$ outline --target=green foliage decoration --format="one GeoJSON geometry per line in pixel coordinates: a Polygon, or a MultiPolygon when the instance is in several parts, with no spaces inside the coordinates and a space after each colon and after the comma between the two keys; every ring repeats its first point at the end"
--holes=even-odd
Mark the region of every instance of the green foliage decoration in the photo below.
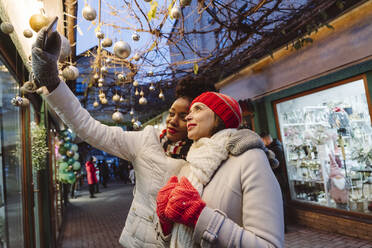
{"type": "Polygon", "coordinates": [[[46,160],[48,152],[49,154],[49,149],[47,143],[47,132],[44,126],[43,125],[39,125],[34,122],[31,122],[31,138],[32,146],[31,144],[32,158],[32,165],[35,171],[46,169],[47,162],[46,160]]]}

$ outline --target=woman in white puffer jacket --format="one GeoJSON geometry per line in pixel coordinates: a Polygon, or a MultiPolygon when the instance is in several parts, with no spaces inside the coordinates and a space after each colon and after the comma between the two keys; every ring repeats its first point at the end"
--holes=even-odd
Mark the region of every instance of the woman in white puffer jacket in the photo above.
{"type": "Polygon", "coordinates": [[[170,175],[175,174],[185,162],[184,159],[191,143],[187,138],[186,124],[185,120],[192,98],[207,90],[211,90],[212,86],[205,84],[188,84],[187,90],[185,90],[186,83],[178,88],[178,97],[169,110],[169,115],[166,121],[167,129],[160,134],[153,126],[147,126],[143,131],[124,131],[119,127],[106,126],[92,118],[87,110],[83,108],[78,100],[64,82],[60,82],[58,75],[57,62],[61,45],[59,33],[54,32],[42,50],[45,33],[43,28],[39,33],[36,41],[32,49],[32,69],[40,87],[45,85],[50,93],[43,95],[48,104],[69,127],[82,139],[91,145],[106,152],[131,162],[134,168],[136,177],[136,188],[133,201],[124,226],[119,242],[125,247],[129,248],[164,247],[164,241],[158,237],[155,228],[157,222],[156,207],[156,195],[159,190],[166,182],[170,175]]]}

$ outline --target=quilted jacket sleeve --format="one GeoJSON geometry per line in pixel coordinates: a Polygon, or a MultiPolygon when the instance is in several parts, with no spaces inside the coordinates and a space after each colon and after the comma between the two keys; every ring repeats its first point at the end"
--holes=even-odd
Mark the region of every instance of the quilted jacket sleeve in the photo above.
{"type": "Polygon", "coordinates": [[[284,239],[284,231],[282,202],[280,188],[272,173],[265,154],[261,149],[253,149],[243,154],[242,161],[246,161],[241,167],[242,207],[242,227],[237,224],[228,217],[229,213],[224,213],[219,210],[214,210],[208,207],[203,210],[199,218],[194,231],[194,240],[202,247],[233,247],[253,247],[258,248],[279,247],[283,247],[284,239]]]}
{"type": "Polygon", "coordinates": [[[132,132],[128,131],[124,131],[119,127],[108,126],[103,124],[96,120],[89,114],[87,110],[82,107],[78,99],[74,95],[65,83],[61,82],[55,90],[44,96],[49,106],[53,108],[54,110],[67,126],[73,130],[79,137],[91,145],[106,152],[130,161],[135,160],[136,154],[142,149],[146,134],[146,131],[132,132]]]}

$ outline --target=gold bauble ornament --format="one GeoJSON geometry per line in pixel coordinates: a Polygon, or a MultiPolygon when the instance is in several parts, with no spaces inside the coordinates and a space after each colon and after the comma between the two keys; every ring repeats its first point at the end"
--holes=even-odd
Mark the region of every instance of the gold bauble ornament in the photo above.
{"type": "Polygon", "coordinates": [[[138,81],[136,80],[133,82],[133,86],[136,87],[139,85],[138,81]]]}
{"type": "Polygon", "coordinates": [[[102,98],[101,101],[102,104],[107,104],[108,102],[109,101],[105,98],[102,98]]]}
{"type": "Polygon", "coordinates": [[[31,38],[33,36],[33,32],[29,29],[25,29],[23,32],[23,35],[27,38],[31,38]]]}
{"type": "Polygon", "coordinates": [[[98,80],[99,78],[99,77],[98,73],[95,73],[93,77],[95,79],[93,80],[98,80]]]}
{"type": "Polygon", "coordinates": [[[118,111],[117,111],[113,113],[112,118],[115,122],[120,123],[124,121],[124,117],[122,113],[118,111]]]}
{"type": "Polygon", "coordinates": [[[69,157],[73,157],[75,153],[73,152],[75,151],[69,150],[66,152],[66,155],[69,157]]]}
{"type": "Polygon", "coordinates": [[[153,76],[153,71],[151,69],[148,73],[149,76],[153,76]]]}
{"type": "Polygon", "coordinates": [[[102,46],[105,47],[111,47],[113,42],[112,41],[110,38],[105,38],[102,42],[102,46]]]}
{"type": "Polygon", "coordinates": [[[13,32],[14,30],[14,28],[12,24],[8,22],[2,22],[0,26],[1,31],[6,34],[9,34],[13,32]]]}
{"type": "Polygon", "coordinates": [[[101,87],[99,88],[103,87],[103,83],[98,83],[98,87],[101,87]]]}
{"type": "Polygon", "coordinates": [[[140,129],[142,125],[140,121],[139,122],[138,120],[134,122],[133,125],[133,129],[135,130],[139,130],[140,129]]]}
{"type": "Polygon", "coordinates": [[[108,71],[108,70],[106,66],[102,66],[101,69],[102,74],[103,73],[107,73],[108,71]]]}
{"type": "Polygon", "coordinates": [[[106,97],[105,96],[105,95],[102,91],[99,95],[100,100],[106,97]]]}
{"type": "Polygon", "coordinates": [[[160,99],[164,99],[164,95],[162,91],[160,91],[159,96],[160,99]]]}
{"type": "Polygon", "coordinates": [[[104,39],[104,33],[100,31],[97,31],[96,33],[96,37],[99,39],[104,39]]]}
{"type": "Polygon", "coordinates": [[[131,122],[134,123],[136,121],[135,118],[132,118],[131,122]]]}
{"type": "Polygon", "coordinates": [[[88,5],[86,4],[82,11],[82,14],[83,16],[86,20],[91,21],[95,20],[97,13],[96,15],[96,10],[88,5]]]}
{"type": "Polygon", "coordinates": [[[124,102],[126,100],[121,96],[119,100],[119,102],[124,102]]]}
{"type": "Polygon", "coordinates": [[[140,96],[144,96],[144,93],[142,89],[141,88],[140,96]]]}
{"type": "Polygon", "coordinates": [[[136,87],[135,94],[137,97],[139,94],[138,89],[136,87]]]}
{"type": "Polygon", "coordinates": [[[130,45],[126,42],[122,41],[119,41],[114,44],[114,53],[117,57],[125,59],[125,57],[126,59],[129,55],[130,57],[131,49],[130,45]]]}
{"type": "Polygon", "coordinates": [[[32,15],[29,21],[30,27],[36,32],[38,32],[40,29],[49,24],[49,20],[48,19],[45,15],[39,14],[36,14],[32,15]]]}
{"type": "Polygon", "coordinates": [[[108,64],[112,62],[111,58],[106,58],[105,62],[108,64]]]}
{"type": "Polygon", "coordinates": [[[155,89],[155,88],[151,82],[151,84],[149,88],[150,91],[154,91],[155,89]]]}
{"type": "Polygon", "coordinates": [[[135,109],[131,108],[130,115],[134,115],[134,110],[135,109]]]}
{"type": "Polygon", "coordinates": [[[93,103],[93,107],[98,107],[99,105],[98,101],[96,101],[93,103]]]}
{"type": "Polygon", "coordinates": [[[147,104],[147,100],[143,95],[139,100],[139,104],[143,105],[147,104]]]}
{"type": "Polygon", "coordinates": [[[98,84],[99,83],[103,84],[104,82],[104,78],[100,77],[98,80],[98,84]]]}
{"type": "Polygon", "coordinates": [[[118,102],[120,100],[120,96],[118,94],[114,94],[116,95],[113,95],[112,99],[114,102],[118,102]]]}
{"type": "Polygon", "coordinates": [[[119,73],[117,76],[118,80],[123,81],[124,81],[125,77],[122,73],[119,73]]]}
{"type": "Polygon", "coordinates": [[[70,65],[63,69],[62,74],[63,77],[67,80],[73,80],[77,79],[77,78],[79,75],[79,71],[77,67],[73,66],[70,65]]]}
{"type": "Polygon", "coordinates": [[[180,3],[181,8],[182,7],[189,6],[190,5],[192,0],[181,0],[179,1],[180,3]]]}

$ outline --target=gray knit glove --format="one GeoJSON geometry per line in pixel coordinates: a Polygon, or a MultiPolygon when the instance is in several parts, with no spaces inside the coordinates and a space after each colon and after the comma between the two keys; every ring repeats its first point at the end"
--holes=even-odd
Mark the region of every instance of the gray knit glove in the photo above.
{"type": "Polygon", "coordinates": [[[57,63],[59,56],[61,48],[61,39],[59,34],[57,31],[53,32],[51,36],[47,41],[44,50],[42,49],[42,45],[44,38],[46,34],[46,28],[43,28],[38,32],[37,37],[35,42],[32,46],[32,67],[37,83],[39,87],[43,86],[47,87],[49,92],[52,92],[58,85],[60,81],[58,74],[58,70],[57,63]]]}

